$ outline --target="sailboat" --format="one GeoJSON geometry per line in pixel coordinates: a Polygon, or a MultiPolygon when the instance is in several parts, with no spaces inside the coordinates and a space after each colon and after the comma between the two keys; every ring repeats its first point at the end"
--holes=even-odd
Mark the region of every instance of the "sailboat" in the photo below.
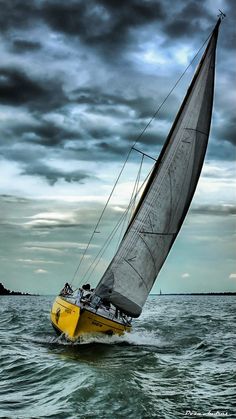
{"type": "Polygon", "coordinates": [[[86,334],[104,333],[109,335],[116,334],[120,335],[131,330],[132,319],[140,316],[144,305],[160,270],[167,257],[183,223],[193,197],[201,171],[207,146],[211,122],[214,88],[216,47],[219,26],[223,17],[221,14],[212,32],[205,50],[159,156],[154,165],[153,169],[117,250],[108,267],[96,287],[87,298],[81,294],[78,302],[71,287],[56,297],[51,310],[51,321],[54,328],[60,334],[64,333],[70,341],[76,341],[86,334]]]}

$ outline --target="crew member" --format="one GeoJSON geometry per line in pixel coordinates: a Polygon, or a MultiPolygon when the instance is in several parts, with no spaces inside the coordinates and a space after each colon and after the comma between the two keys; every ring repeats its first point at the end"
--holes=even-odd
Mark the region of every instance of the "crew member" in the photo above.
{"type": "Polygon", "coordinates": [[[79,288],[78,291],[75,302],[76,305],[80,307],[81,305],[81,300],[83,296],[83,292],[82,289],[79,288]]]}
{"type": "Polygon", "coordinates": [[[70,283],[67,283],[63,286],[65,287],[61,290],[60,295],[65,295],[72,294],[73,292],[73,290],[69,284],[70,283]]]}
{"type": "Polygon", "coordinates": [[[89,299],[91,295],[91,291],[90,284],[85,284],[82,286],[83,294],[83,298],[87,300],[89,299]]]}

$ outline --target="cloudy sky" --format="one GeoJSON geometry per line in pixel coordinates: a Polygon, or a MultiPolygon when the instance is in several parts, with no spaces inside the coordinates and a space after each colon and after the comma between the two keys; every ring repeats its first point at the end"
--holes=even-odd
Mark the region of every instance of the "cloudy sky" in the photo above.
{"type": "MultiPolygon", "coordinates": [[[[235,88],[235,1],[231,0],[34,0],[0,0],[1,11],[0,20],[1,35],[0,50],[0,153],[1,175],[0,185],[1,233],[0,251],[1,271],[0,282],[10,289],[48,294],[57,293],[65,281],[71,280],[108,195],[130,147],[213,29],[220,8],[228,16],[221,24],[218,44],[215,100],[210,141],[202,174],[195,196],[183,227],[152,291],[175,292],[236,291],[235,220],[235,118],[236,95],[235,88]]],[[[140,163],[140,154],[132,152],[128,164],[102,221],[77,276],[81,278],[113,227],[124,213],[140,163]]],[[[196,60],[138,143],[140,149],[154,157],[158,155],[192,76],[196,60]]],[[[118,244],[120,232],[112,243],[89,279],[95,285],[118,244]]],[[[142,175],[142,180],[151,168],[153,161],[145,158],[142,175]]]]}

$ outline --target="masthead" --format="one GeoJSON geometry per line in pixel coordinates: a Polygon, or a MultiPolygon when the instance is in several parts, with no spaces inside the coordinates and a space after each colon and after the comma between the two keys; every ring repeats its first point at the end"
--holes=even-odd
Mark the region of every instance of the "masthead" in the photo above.
{"type": "Polygon", "coordinates": [[[216,16],[219,17],[222,21],[226,16],[226,14],[224,13],[219,9],[218,9],[220,13],[216,16]]]}

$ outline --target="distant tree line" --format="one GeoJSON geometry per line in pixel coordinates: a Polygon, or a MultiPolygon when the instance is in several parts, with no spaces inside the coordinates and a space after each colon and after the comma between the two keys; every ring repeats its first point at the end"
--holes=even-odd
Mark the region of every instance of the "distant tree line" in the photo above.
{"type": "Polygon", "coordinates": [[[164,294],[166,293],[154,294],[150,294],[153,295],[170,296],[181,296],[179,295],[188,296],[188,295],[190,296],[213,295],[236,295],[236,292],[208,292],[204,293],[172,293],[164,294]]]}
{"type": "Polygon", "coordinates": [[[24,293],[12,291],[11,292],[8,288],[7,290],[1,282],[0,285],[0,295],[32,295],[28,293],[24,293]]]}

